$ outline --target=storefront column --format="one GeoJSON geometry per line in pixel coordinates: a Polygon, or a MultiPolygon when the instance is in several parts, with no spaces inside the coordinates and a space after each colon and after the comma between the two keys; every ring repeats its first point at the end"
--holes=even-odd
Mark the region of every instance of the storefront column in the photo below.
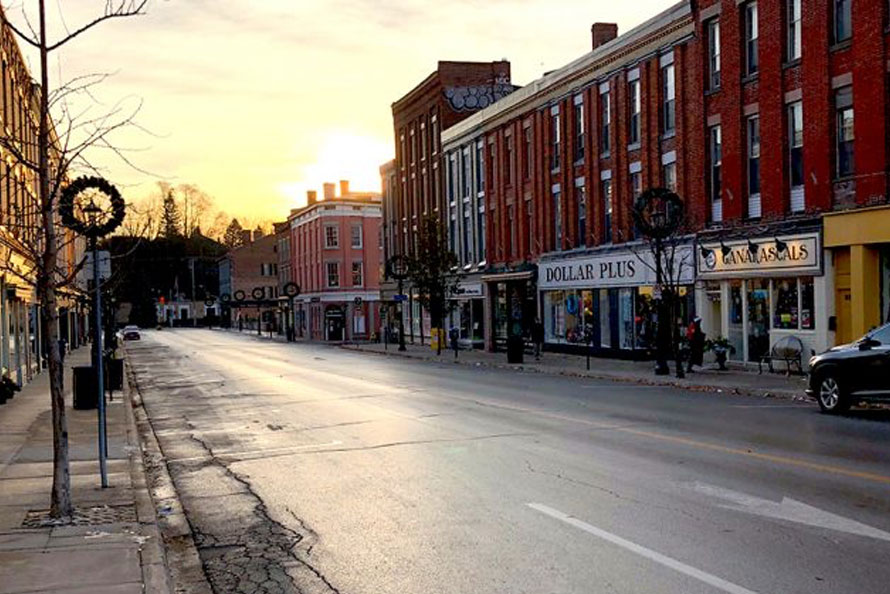
{"type": "Polygon", "coordinates": [[[879,261],[878,252],[863,245],[851,245],[850,250],[851,317],[851,327],[853,339],[858,338],[880,323],[879,261]]]}

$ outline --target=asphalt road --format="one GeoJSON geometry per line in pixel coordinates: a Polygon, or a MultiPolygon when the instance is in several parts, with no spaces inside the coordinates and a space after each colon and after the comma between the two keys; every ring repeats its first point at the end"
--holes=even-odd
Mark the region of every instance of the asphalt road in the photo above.
{"type": "Polygon", "coordinates": [[[581,593],[886,594],[890,589],[890,417],[883,411],[865,411],[845,417],[823,417],[814,405],[398,359],[309,344],[289,345],[216,330],[146,331],[142,341],[127,347],[145,405],[192,527],[206,571],[216,592],[336,592],[356,594],[581,593]]]}

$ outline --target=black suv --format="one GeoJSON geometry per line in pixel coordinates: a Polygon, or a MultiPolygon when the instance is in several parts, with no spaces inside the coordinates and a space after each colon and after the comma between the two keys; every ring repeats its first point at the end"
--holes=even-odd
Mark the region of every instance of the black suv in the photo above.
{"type": "Polygon", "coordinates": [[[812,358],[809,363],[810,367],[809,386],[807,394],[816,398],[822,411],[826,413],[837,413],[845,411],[852,405],[862,400],[877,401],[890,401],[890,323],[870,332],[857,342],[838,346],[812,358]]]}

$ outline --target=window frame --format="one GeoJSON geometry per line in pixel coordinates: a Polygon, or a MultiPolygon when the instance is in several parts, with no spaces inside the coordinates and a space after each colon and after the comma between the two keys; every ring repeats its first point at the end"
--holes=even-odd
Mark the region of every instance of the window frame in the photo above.
{"type": "Polygon", "coordinates": [[[610,132],[611,122],[611,90],[600,94],[600,116],[601,120],[600,131],[600,154],[602,158],[608,157],[611,152],[611,136],[610,132]]]}
{"type": "Polygon", "coordinates": [[[363,225],[360,223],[352,223],[350,227],[350,244],[351,248],[356,249],[361,249],[363,246],[363,225]],[[355,231],[358,230],[358,242],[356,245],[356,238],[355,231]]]}
{"type": "Polygon", "coordinates": [[[551,171],[557,171],[560,167],[560,155],[561,128],[560,113],[558,107],[555,111],[551,111],[550,120],[550,130],[551,138],[550,147],[551,151],[550,160],[551,171]]]}
{"type": "Polygon", "coordinates": [[[553,251],[562,251],[563,236],[562,221],[561,187],[557,184],[551,188],[551,198],[553,222],[553,251]]]}
{"type": "Polygon", "coordinates": [[[756,0],[752,0],[742,4],[743,17],[742,21],[743,27],[743,64],[744,68],[743,73],[743,78],[748,78],[756,76],[759,72],[759,12],[756,0]]]}
{"type": "Polygon", "coordinates": [[[786,41],[785,45],[786,57],[786,63],[792,63],[801,59],[802,53],[802,0],[787,0],[785,17],[786,17],[785,25],[786,41]]]}
{"type": "Polygon", "coordinates": [[[603,206],[603,244],[612,244],[612,229],[613,195],[613,186],[611,178],[601,180],[601,190],[603,206]]]}
{"type": "Polygon", "coordinates": [[[676,89],[675,68],[673,63],[665,65],[661,68],[662,78],[662,132],[663,136],[670,136],[676,134],[676,89]]]}
{"type": "Polygon", "coordinates": [[[747,191],[748,197],[758,196],[761,192],[761,185],[762,179],[760,163],[762,148],[762,139],[760,129],[760,114],[752,114],[746,118],[746,169],[747,191]],[[752,188],[756,184],[756,191],[752,191],[752,188]]]}
{"type": "Polygon", "coordinates": [[[803,158],[804,136],[803,113],[803,104],[801,100],[791,102],[786,105],[786,114],[788,125],[788,145],[787,149],[789,178],[789,187],[793,189],[803,187],[805,184],[803,158]],[[795,183],[795,171],[799,171],[799,183],[795,183]],[[795,162],[799,165],[795,169],[795,162]],[[796,126],[799,122],[799,131],[796,126]]]}
{"type": "Polygon", "coordinates": [[[641,140],[641,115],[642,107],[640,78],[628,82],[628,141],[630,146],[635,146],[640,144],[641,140]]]}
{"type": "Polygon", "coordinates": [[[339,261],[330,261],[325,263],[326,283],[326,288],[340,288],[340,280],[339,261]],[[336,280],[336,283],[332,284],[331,282],[332,276],[332,269],[333,271],[333,276],[336,280]]]}
{"type": "Polygon", "coordinates": [[[351,279],[353,287],[364,287],[364,278],[363,261],[359,260],[354,260],[351,265],[351,279]],[[356,283],[356,271],[358,274],[359,281],[360,282],[356,283]],[[356,269],[356,265],[358,265],[358,269],[356,269]]]}
{"type": "Polygon", "coordinates": [[[855,175],[855,117],[853,89],[850,85],[835,89],[834,97],[835,107],[835,179],[844,179],[855,175]],[[841,165],[842,145],[849,145],[848,168],[842,172],[841,165]],[[848,128],[844,124],[846,120],[845,113],[850,113],[850,123],[849,130],[852,134],[848,139],[844,133],[842,141],[842,131],[846,132],[848,128]]]}
{"type": "Polygon", "coordinates": [[[324,223],[324,239],[325,249],[339,249],[340,245],[339,237],[340,233],[339,225],[335,223],[324,223]],[[329,231],[333,231],[333,234],[329,234],[329,231]],[[333,243],[331,242],[331,238],[333,238],[333,243]]]}
{"type": "Polygon", "coordinates": [[[574,136],[574,160],[576,163],[583,162],[585,155],[585,129],[584,106],[584,101],[583,96],[578,96],[573,106],[574,136]]]}
{"type": "Polygon", "coordinates": [[[852,0],[832,0],[832,43],[835,45],[843,44],[850,41],[853,35],[852,24],[852,0]],[[841,23],[845,23],[845,35],[842,36],[840,29],[841,23]],[[842,12],[843,20],[839,20],[839,7],[842,12]]]}

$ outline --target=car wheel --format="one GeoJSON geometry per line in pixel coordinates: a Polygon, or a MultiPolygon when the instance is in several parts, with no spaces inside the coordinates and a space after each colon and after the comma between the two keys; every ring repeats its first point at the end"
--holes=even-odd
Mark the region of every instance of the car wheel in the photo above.
{"type": "Polygon", "coordinates": [[[835,374],[831,372],[822,373],[819,379],[817,397],[820,408],[823,413],[834,414],[840,413],[849,409],[851,404],[849,399],[843,390],[840,382],[835,374]]]}

